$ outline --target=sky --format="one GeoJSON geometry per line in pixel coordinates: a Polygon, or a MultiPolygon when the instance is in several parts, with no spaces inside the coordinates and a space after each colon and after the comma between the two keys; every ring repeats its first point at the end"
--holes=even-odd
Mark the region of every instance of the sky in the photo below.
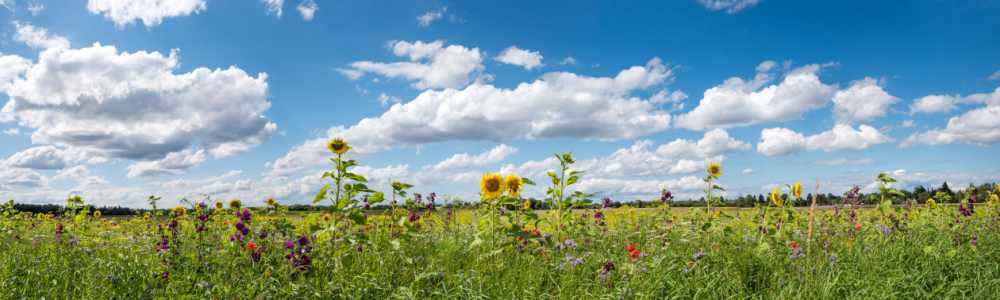
{"type": "Polygon", "coordinates": [[[845,1],[691,0],[650,2],[512,1],[497,2],[268,0],[256,1],[204,0],[151,1],[139,0],[0,0],[0,198],[26,203],[65,203],[65,198],[79,194],[88,204],[145,207],[151,194],[171,206],[183,199],[241,200],[255,206],[272,196],[283,204],[308,204],[328,181],[319,180],[332,167],[327,142],[340,136],[353,148],[344,156],[362,164],[351,171],[366,177],[372,189],[388,192],[392,179],[415,185],[413,192],[477,201],[481,174],[495,172],[530,178],[541,186],[525,188],[524,197],[544,198],[548,172],[559,167],[553,153],[573,152],[575,170],[587,170],[575,188],[617,201],[656,200],[665,188],[681,199],[701,198],[708,163],[720,162],[724,172],[719,181],[725,198],[762,194],[801,181],[809,192],[841,194],[856,185],[871,193],[877,173],[888,172],[898,188],[958,186],[1000,181],[1000,1],[845,1]]]}

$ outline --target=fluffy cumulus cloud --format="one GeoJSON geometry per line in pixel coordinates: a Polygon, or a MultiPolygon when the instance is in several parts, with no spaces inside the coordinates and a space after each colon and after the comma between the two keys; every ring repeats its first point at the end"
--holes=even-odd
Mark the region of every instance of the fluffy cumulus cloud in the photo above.
{"type": "Polygon", "coordinates": [[[737,140],[729,136],[725,130],[720,129],[716,129],[705,133],[703,139],[696,142],[688,140],[678,139],[656,149],[656,153],[664,157],[673,158],[704,158],[727,154],[734,151],[746,150],[750,150],[752,146],[746,142],[737,140]]]}
{"type": "Polygon", "coordinates": [[[305,0],[299,4],[296,8],[302,15],[304,20],[309,21],[313,19],[315,11],[318,10],[318,6],[314,0],[305,0]]]}
{"type": "Polygon", "coordinates": [[[541,61],[543,58],[538,51],[532,52],[529,50],[519,49],[515,46],[510,46],[502,52],[496,57],[494,59],[503,63],[521,66],[528,70],[539,67],[544,66],[544,65],[541,61]]]}
{"type": "Polygon", "coordinates": [[[266,73],[254,78],[234,66],[226,70],[199,68],[183,74],[174,74],[173,70],[179,66],[179,59],[173,50],[168,57],[156,52],[119,53],[115,47],[95,44],[84,49],[51,48],[39,53],[39,61],[1,90],[11,98],[0,111],[0,121],[16,121],[22,126],[35,129],[31,136],[33,142],[69,148],[95,161],[123,159],[135,162],[130,168],[129,177],[148,177],[166,174],[177,174],[201,163],[210,155],[217,158],[245,153],[257,145],[268,142],[276,130],[276,125],[261,114],[268,109],[266,73]]]}
{"type": "MultiPolygon", "coordinates": [[[[571,189],[589,192],[600,191],[604,191],[598,196],[603,197],[629,196],[634,197],[639,197],[658,198],[663,189],[671,190],[674,195],[681,197],[691,197],[695,194],[685,193],[678,193],[678,191],[691,191],[704,188],[702,179],[694,176],[688,176],[683,178],[664,180],[630,180],[598,178],[589,178],[581,180],[579,184],[571,187],[571,189]]],[[[633,199],[622,199],[616,201],[627,202],[633,200],[633,199]]]]}
{"type": "Polygon", "coordinates": [[[209,182],[213,182],[225,179],[241,174],[243,170],[232,170],[227,173],[222,175],[202,178],[189,179],[185,179],[181,178],[169,181],[150,182],[149,184],[156,185],[163,187],[166,187],[178,190],[183,188],[191,184],[209,182]]]}
{"type": "Polygon", "coordinates": [[[5,170],[0,170],[0,191],[9,191],[15,188],[33,188],[37,190],[42,189],[47,189],[50,180],[46,177],[34,171],[25,169],[7,169],[5,170]]]}
{"type": "Polygon", "coordinates": [[[80,165],[65,170],[61,172],[56,176],[52,179],[76,179],[81,186],[91,186],[103,184],[108,183],[103,176],[91,176],[89,170],[84,166],[80,165]]]}
{"type": "Polygon", "coordinates": [[[754,79],[747,81],[740,78],[730,78],[720,85],[706,91],[698,106],[689,112],[676,117],[675,126],[696,130],[704,130],[742,126],[766,122],[787,121],[800,117],[805,111],[824,107],[837,89],[837,85],[828,85],[821,83],[817,75],[827,64],[821,65],[813,64],[790,70],[779,84],[762,87],[773,79],[776,66],[775,62],[767,61],[757,67],[757,74],[754,79]]]}
{"type": "Polygon", "coordinates": [[[260,0],[262,4],[264,4],[266,9],[265,13],[269,15],[274,13],[279,20],[282,15],[283,11],[282,12],[282,7],[285,0],[260,0]]]}
{"type": "Polygon", "coordinates": [[[142,20],[143,24],[148,27],[153,27],[162,23],[162,19],[171,17],[186,16],[192,13],[199,13],[206,9],[206,0],[172,0],[168,1],[152,0],[89,0],[87,6],[88,11],[94,14],[104,13],[104,17],[114,22],[118,28],[122,28],[128,25],[133,25],[138,20],[142,20]]]}
{"type": "Polygon", "coordinates": [[[0,90],[5,89],[11,84],[11,81],[17,78],[21,74],[27,70],[32,66],[32,61],[16,55],[4,55],[0,52],[0,90]]]}
{"type": "Polygon", "coordinates": [[[807,137],[800,133],[784,128],[771,128],[762,130],[761,137],[757,147],[758,153],[770,156],[781,156],[800,152],[806,150],[823,150],[827,152],[842,151],[860,151],[872,146],[895,141],[873,127],[866,125],[860,125],[856,131],[852,126],[844,124],[838,124],[831,130],[807,137]]]}
{"type": "Polygon", "coordinates": [[[471,49],[457,45],[444,46],[443,41],[438,40],[430,43],[419,41],[412,43],[404,41],[392,41],[387,44],[394,54],[401,57],[408,56],[411,62],[404,62],[384,63],[368,61],[359,61],[348,64],[352,69],[337,69],[343,74],[352,79],[356,79],[367,73],[375,73],[391,78],[398,78],[413,81],[412,87],[419,89],[444,88],[461,88],[470,82],[473,78],[472,73],[481,73],[485,68],[482,64],[483,57],[478,48],[471,49]]]}
{"type": "Polygon", "coordinates": [[[461,90],[426,91],[410,102],[394,105],[380,117],[362,119],[357,125],[346,127],[340,126],[329,128],[326,137],[308,141],[294,148],[284,157],[266,165],[274,169],[268,173],[273,176],[285,176],[323,161],[328,152],[324,144],[334,137],[342,137],[355,147],[352,151],[354,155],[368,155],[387,150],[396,146],[409,146],[458,140],[501,142],[520,137],[535,139],[564,137],[585,140],[614,141],[633,138],[669,129],[670,116],[648,101],[628,96],[631,91],[661,85],[672,77],[672,71],[658,59],[654,59],[644,66],[637,66],[621,71],[615,78],[595,78],[564,72],[547,73],[533,83],[523,83],[514,89],[506,89],[484,84],[473,84],[461,90]]]}
{"type": "Polygon", "coordinates": [[[742,174],[749,174],[758,173],[753,170],[754,169],[747,168],[742,171],[742,174]]]}
{"type": "Polygon", "coordinates": [[[755,5],[763,0],[698,0],[698,2],[707,8],[713,11],[724,10],[729,14],[734,14],[744,9],[755,6],[755,5]]]}
{"type": "Polygon", "coordinates": [[[846,89],[838,91],[834,94],[832,100],[834,103],[833,115],[836,122],[840,124],[852,124],[859,121],[872,121],[876,117],[885,116],[889,106],[902,100],[898,98],[890,95],[879,84],[879,80],[867,77],[864,79],[855,81],[846,89]]]}
{"type": "Polygon", "coordinates": [[[974,94],[964,98],[960,95],[931,95],[916,99],[913,102],[910,106],[910,115],[918,113],[926,113],[930,114],[950,111],[958,108],[956,104],[985,103],[1000,103],[1000,88],[997,88],[994,92],[989,94],[981,93],[974,94]]]}
{"type": "Polygon", "coordinates": [[[430,25],[432,21],[436,20],[444,16],[444,12],[448,9],[445,7],[440,11],[430,11],[417,17],[416,19],[420,26],[426,27],[430,25]]]}
{"type": "Polygon", "coordinates": [[[870,158],[856,159],[850,159],[845,158],[841,159],[830,160],[818,161],[813,161],[809,163],[813,165],[830,166],[860,165],[869,165],[879,163],[875,160],[870,158]]]}
{"type": "Polygon", "coordinates": [[[49,34],[47,29],[36,27],[27,22],[23,24],[17,21],[12,21],[16,28],[16,32],[13,38],[13,40],[26,43],[28,45],[33,48],[42,48],[44,49],[58,47],[70,48],[70,43],[66,38],[53,34],[49,34]]]}
{"type": "Polygon", "coordinates": [[[998,88],[992,94],[975,94],[966,98],[975,98],[977,102],[985,102],[987,106],[968,111],[962,115],[950,118],[946,129],[936,129],[921,133],[915,133],[901,142],[902,148],[919,144],[937,145],[955,142],[965,142],[973,145],[988,146],[1000,143],[1000,88],[998,88]]]}
{"type": "Polygon", "coordinates": [[[435,165],[424,168],[437,171],[444,171],[465,169],[478,166],[494,164],[498,163],[508,156],[518,151],[519,149],[502,144],[494,148],[478,155],[472,156],[466,153],[457,154],[435,165]]]}
{"type": "Polygon", "coordinates": [[[60,170],[66,168],[67,165],[81,159],[78,152],[66,150],[60,150],[53,146],[41,146],[27,149],[16,153],[7,159],[0,159],[0,166],[10,168],[20,168],[50,170],[60,170]]]}

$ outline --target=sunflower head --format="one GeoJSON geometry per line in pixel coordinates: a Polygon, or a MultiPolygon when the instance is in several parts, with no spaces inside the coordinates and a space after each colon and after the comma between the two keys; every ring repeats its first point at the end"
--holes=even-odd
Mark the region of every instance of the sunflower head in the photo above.
{"type": "Polygon", "coordinates": [[[269,197],[266,202],[268,206],[275,206],[276,204],[276,202],[273,197],[269,197]]]}
{"type": "Polygon", "coordinates": [[[506,183],[503,179],[501,175],[497,173],[488,173],[482,175],[480,184],[482,196],[486,199],[496,199],[502,196],[506,189],[506,183]]]}
{"type": "Polygon", "coordinates": [[[172,215],[177,218],[181,218],[185,217],[187,212],[186,208],[185,208],[181,206],[175,206],[172,210],[172,215]]]}
{"type": "Polygon", "coordinates": [[[529,200],[526,200],[524,201],[523,210],[525,210],[525,211],[531,208],[531,204],[529,200]]]}
{"type": "Polygon", "coordinates": [[[149,215],[145,215],[143,218],[143,221],[149,221],[150,217],[149,215]]]}
{"type": "Polygon", "coordinates": [[[16,202],[12,199],[10,199],[8,202],[8,204],[12,205],[16,202]]]}
{"type": "Polygon", "coordinates": [[[523,183],[520,177],[516,175],[512,174],[504,177],[505,184],[507,188],[507,193],[512,197],[519,199],[523,187],[523,183]]]}
{"type": "Polygon", "coordinates": [[[783,201],[781,198],[781,192],[776,188],[775,188],[770,195],[772,202],[779,208],[783,206],[783,201]]]}
{"type": "Polygon", "coordinates": [[[707,169],[707,170],[712,176],[717,177],[724,173],[721,169],[721,165],[722,164],[713,162],[711,163],[710,163],[707,169]]]}
{"type": "Polygon", "coordinates": [[[330,214],[324,214],[322,218],[323,221],[326,222],[330,222],[332,218],[330,214]]]}
{"type": "Polygon", "coordinates": [[[308,215],[304,212],[302,212],[301,214],[300,212],[300,217],[303,218],[304,218],[308,215]]]}
{"type": "Polygon", "coordinates": [[[792,188],[792,191],[794,195],[797,199],[800,199],[801,197],[802,187],[801,182],[797,182],[792,188]]]}
{"type": "Polygon", "coordinates": [[[223,206],[224,204],[220,201],[216,201],[215,204],[216,208],[220,209],[224,207],[223,206]]]}
{"type": "Polygon", "coordinates": [[[932,209],[936,207],[936,201],[932,198],[931,198],[927,200],[925,204],[928,208],[932,208],[932,209]]]}
{"type": "Polygon", "coordinates": [[[241,201],[238,199],[234,199],[229,202],[229,208],[235,210],[240,208],[241,206],[241,201]]]}
{"type": "Polygon", "coordinates": [[[352,147],[349,147],[347,142],[340,138],[335,138],[327,143],[327,148],[331,150],[334,153],[338,155],[342,155],[348,151],[352,147]]]}
{"type": "Polygon", "coordinates": [[[93,213],[94,217],[100,218],[99,217],[101,216],[101,212],[100,211],[96,211],[93,213]]]}

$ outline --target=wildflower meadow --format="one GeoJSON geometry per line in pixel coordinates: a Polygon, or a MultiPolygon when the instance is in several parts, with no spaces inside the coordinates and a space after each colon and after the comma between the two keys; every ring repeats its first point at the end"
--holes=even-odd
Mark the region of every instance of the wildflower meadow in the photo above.
{"type": "Polygon", "coordinates": [[[62,209],[51,213],[31,213],[15,210],[15,199],[3,205],[0,223],[0,295],[7,299],[633,299],[893,299],[995,298],[1000,292],[1000,244],[997,233],[1000,206],[995,185],[987,189],[971,186],[950,199],[933,199],[919,205],[891,186],[895,180],[884,173],[877,176],[880,192],[862,197],[852,188],[837,205],[816,208],[815,200],[801,195],[810,185],[798,181],[773,190],[765,204],[749,208],[729,208],[717,195],[724,166],[714,163],[705,170],[705,207],[677,208],[669,190],[651,208],[610,207],[611,199],[573,187],[587,171],[574,169],[572,153],[556,154],[561,166],[542,178],[523,178],[515,174],[482,174],[478,189],[481,197],[471,206],[442,205],[435,193],[420,194],[420,187],[396,181],[388,191],[371,190],[364,177],[350,172],[360,162],[342,158],[351,148],[346,140],[334,139],[327,144],[335,167],[318,179],[329,184],[318,191],[313,203],[330,207],[325,211],[296,212],[270,198],[263,207],[245,207],[240,199],[184,201],[185,205],[165,209],[156,207],[158,198],[150,196],[148,213],[110,217],[86,205],[86,199],[72,197],[62,209]],[[547,186],[546,208],[537,210],[520,195],[525,185],[547,186]],[[804,207],[792,207],[790,201],[813,203],[804,207]]]}

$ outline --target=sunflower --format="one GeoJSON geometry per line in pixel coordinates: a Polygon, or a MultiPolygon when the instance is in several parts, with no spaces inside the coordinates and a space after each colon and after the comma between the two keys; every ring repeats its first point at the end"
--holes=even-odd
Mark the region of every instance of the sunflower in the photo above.
{"type": "Polygon", "coordinates": [[[516,175],[512,174],[511,175],[507,175],[504,179],[507,189],[507,193],[512,197],[520,199],[520,192],[522,191],[523,185],[521,178],[516,175]]]}
{"type": "Polygon", "coordinates": [[[101,216],[101,212],[99,211],[95,211],[93,214],[94,217],[99,218],[101,216]]]}
{"type": "Polygon", "coordinates": [[[8,204],[12,205],[16,202],[12,199],[10,199],[8,202],[8,204]]]}
{"type": "Polygon", "coordinates": [[[529,200],[526,200],[524,201],[523,210],[525,210],[525,211],[531,208],[531,204],[529,200]]]}
{"type": "Polygon", "coordinates": [[[241,203],[239,199],[234,199],[229,202],[229,208],[235,210],[239,209],[241,207],[241,203]]]}
{"type": "Polygon", "coordinates": [[[932,198],[931,198],[927,200],[925,204],[927,207],[932,209],[936,207],[936,201],[932,198]]]}
{"type": "Polygon", "coordinates": [[[332,218],[330,214],[324,214],[322,218],[323,221],[326,222],[330,222],[332,218]]]}
{"type": "Polygon", "coordinates": [[[783,206],[783,201],[781,198],[781,192],[776,188],[775,188],[770,195],[772,202],[779,208],[783,206]]]}
{"type": "Polygon", "coordinates": [[[994,194],[993,196],[992,194],[992,198],[995,205],[996,203],[1000,202],[1000,197],[997,196],[999,195],[994,194]]]}
{"type": "Polygon", "coordinates": [[[797,199],[801,199],[801,197],[802,187],[801,182],[797,182],[792,188],[792,192],[797,199]]]}
{"type": "Polygon", "coordinates": [[[271,197],[267,199],[267,205],[270,206],[275,206],[276,204],[276,202],[273,197],[271,197]]]}
{"type": "Polygon", "coordinates": [[[717,177],[722,174],[724,173],[721,169],[721,165],[722,164],[713,162],[708,166],[707,170],[711,175],[717,177]]]}
{"type": "Polygon", "coordinates": [[[224,205],[221,201],[216,201],[215,204],[215,206],[219,209],[223,208],[223,204],[224,205]]]}
{"type": "Polygon", "coordinates": [[[181,206],[175,206],[172,210],[172,215],[173,215],[177,218],[181,218],[185,217],[187,212],[186,208],[185,208],[181,206]]]}
{"type": "Polygon", "coordinates": [[[349,147],[347,142],[340,138],[336,138],[327,143],[327,148],[333,152],[338,155],[342,155],[348,151],[352,147],[349,147]]]}
{"type": "Polygon", "coordinates": [[[301,214],[300,212],[300,217],[303,218],[304,218],[308,215],[304,212],[302,212],[301,214]]]}
{"type": "Polygon", "coordinates": [[[149,221],[150,217],[149,215],[145,215],[143,218],[143,221],[149,221]]]}
{"type": "Polygon", "coordinates": [[[488,173],[482,175],[480,184],[482,196],[486,199],[495,199],[500,197],[505,192],[506,188],[506,183],[503,179],[501,175],[497,173],[488,173]]]}

